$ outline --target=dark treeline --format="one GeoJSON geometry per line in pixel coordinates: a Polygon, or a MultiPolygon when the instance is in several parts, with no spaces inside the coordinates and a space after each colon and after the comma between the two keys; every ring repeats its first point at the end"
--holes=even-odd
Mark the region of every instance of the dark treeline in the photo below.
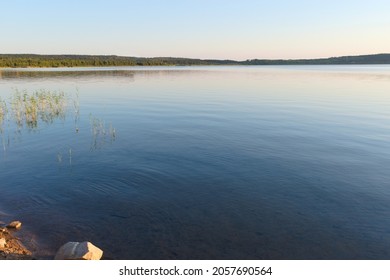
{"type": "Polygon", "coordinates": [[[211,60],[165,57],[144,58],[138,57],[108,56],[78,55],[47,55],[25,54],[0,54],[0,67],[5,68],[11,67],[12,68],[19,67],[23,68],[28,67],[71,67],[94,66],[167,66],[181,65],[185,66],[194,65],[323,65],[346,64],[390,64],[390,54],[378,54],[372,55],[350,56],[336,57],[317,59],[272,60],[256,59],[242,61],[226,60],[211,60]]]}
{"type": "Polygon", "coordinates": [[[0,67],[71,67],[94,66],[162,66],[185,65],[215,65],[236,64],[240,64],[236,61],[222,60],[206,60],[182,58],[161,57],[149,58],[133,57],[111,56],[101,56],[79,55],[46,55],[24,54],[0,54],[0,67]]]}
{"type": "Polygon", "coordinates": [[[248,60],[242,63],[248,65],[340,65],[363,64],[390,64],[390,54],[375,54],[373,55],[346,56],[337,57],[314,59],[305,59],[283,60],[260,60],[258,59],[248,60]]]}

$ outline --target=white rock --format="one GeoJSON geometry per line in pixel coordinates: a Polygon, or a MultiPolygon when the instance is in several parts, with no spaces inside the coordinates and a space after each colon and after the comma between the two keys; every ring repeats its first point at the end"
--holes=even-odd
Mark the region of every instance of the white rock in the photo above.
{"type": "Polygon", "coordinates": [[[6,242],[5,238],[0,238],[0,248],[4,248],[6,244],[6,242]]]}
{"type": "Polygon", "coordinates": [[[83,242],[69,242],[63,245],[58,251],[55,257],[55,260],[100,260],[103,254],[103,251],[89,242],[85,241],[83,242]]]}
{"type": "Polygon", "coordinates": [[[22,223],[19,221],[14,221],[7,225],[8,228],[12,228],[19,229],[21,227],[22,223]]]}

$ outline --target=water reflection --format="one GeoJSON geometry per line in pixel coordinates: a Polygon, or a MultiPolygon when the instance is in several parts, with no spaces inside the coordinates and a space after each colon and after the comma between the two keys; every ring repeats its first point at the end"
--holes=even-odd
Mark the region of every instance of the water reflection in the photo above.
{"type": "Polygon", "coordinates": [[[34,69],[34,72],[27,69],[20,70],[8,69],[6,70],[0,70],[0,79],[7,79],[30,78],[61,78],[61,79],[69,77],[71,78],[94,77],[112,76],[115,77],[123,77],[130,78],[131,81],[134,77],[134,73],[130,71],[122,70],[124,71],[118,70],[89,70],[85,69],[84,71],[76,70],[71,70],[59,69],[58,71],[54,70],[40,70],[34,69]]]}
{"type": "MultiPolygon", "coordinates": [[[[60,88],[66,92],[74,92],[75,85],[80,87],[80,104],[67,100],[65,121],[60,118],[48,124],[38,119],[38,128],[28,129],[25,123],[22,132],[39,131],[20,137],[24,144],[11,146],[8,160],[0,160],[0,203],[2,208],[24,222],[39,239],[39,250],[51,256],[61,245],[70,240],[89,240],[104,250],[105,258],[126,259],[388,259],[390,255],[390,208],[390,171],[390,102],[388,97],[390,68],[378,67],[364,68],[322,67],[213,67],[203,71],[201,67],[181,68],[176,67],[164,72],[156,68],[133,71],[136,80],[130,83],[128,78],[105,76],[68,77],[0,79],[0,94],[17,85],[31,92],[39,88],[54,89],[60,88]],[[110,124],[111,120],[117,129],[118,137],[110,124]]],[[[9,124],[5,116],[4,127],[9,124]]]]}

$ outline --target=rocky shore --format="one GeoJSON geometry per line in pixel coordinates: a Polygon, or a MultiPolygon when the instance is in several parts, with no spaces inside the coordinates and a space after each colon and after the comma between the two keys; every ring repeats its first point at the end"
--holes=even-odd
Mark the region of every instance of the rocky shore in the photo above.
{"type": "MultiPolygon", "coordinates": [[[[28,250],[22,243],[19,238],[16,237],[14,233],[21,228],[22,224],[20,221],[13,221],[6,225],[0,222],[0,260],[31,260],[35,259],[31,251],[28,250]]],[[[102,258],[103,252],[102,250],[91,243],[87,241],[81,242],[68,242],[59,248],[54,258],[56,260],[99,260],[102,258]]]]}
{"type": "Polygon", "coordinates": [[[15,237],[13,233],[21,227],[21,222],[15,221],[6,226],[0,226],[0,260],[30,260],[34,259],[31,252],[25,247],[17,237],[15,237]]]}

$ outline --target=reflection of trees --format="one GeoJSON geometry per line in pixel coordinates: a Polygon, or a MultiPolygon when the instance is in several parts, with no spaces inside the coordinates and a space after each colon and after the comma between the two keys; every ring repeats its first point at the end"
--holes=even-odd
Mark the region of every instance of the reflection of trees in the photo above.
{"type": "Polygon", "coordinates": [[[0,79],[26,78],[60,78],[62,79],[68,77],[74,78],[91,77],[103,77],[105,76],[130,78],[132,81],[134,77],[134,72],[125,70],[87,70],[79,71],[81,70],[75,71],[71,70],[61,71],[54,70],[48,71],[40,71],[18,70],[0,70],[0,79]]]}

